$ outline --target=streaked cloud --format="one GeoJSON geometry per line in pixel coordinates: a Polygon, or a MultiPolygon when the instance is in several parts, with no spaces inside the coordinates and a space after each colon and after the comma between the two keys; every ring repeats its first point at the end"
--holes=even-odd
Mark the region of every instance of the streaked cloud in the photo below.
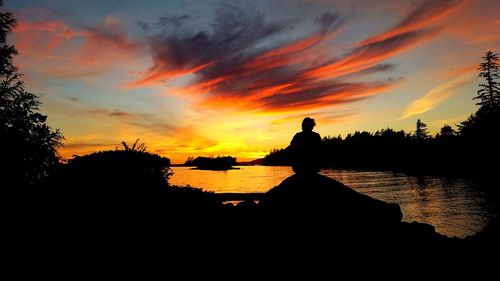
{"type": "Polygon", "coordinates": [[[452,80],[438,86],[429,91],[426,95],[412,102],[406,109],[404,113],[399,119],[406,119],[410,117],[424,113],[431,110],[435,108],[450,98],[455,92],[455,90],[473,81],[473,77],[470,75],[462,75],[452,80]]]}
{"type": "Polygon", "coordinates": [[[448,79],[450,79],[464,75],[470,74],[471,73],[477,70],[478,66],[478,64],[471,64],[473,65],[469,65],[461,66],[453,68],[446,72],[445,77],[448,79]]]}
{"type": "Polygon", "coordinates": [[[395,36],[420,29],[428,28],[430,24],[443,17],[444,17],[461,3],[466,1],[454,0],[426,0],[419,3],[396,25],[385,32],[369,38],[360,43],[361,46],[372,44],[372,43],[382,41],[395,36]]]}
{"type": "Polygon", "coordinates": [[[140,43],[129,38],[126,32],[115,18],[107,16],[100,25],[72,25],[60,20],[20,21],[14,34],[14,40],[23,60],[28,62],[22,64],[43,74],[56,77],[73,79],[96,76],[119,66],[129,65],[144,52],[143,48],[140,43]]]}
{"type": "MultiPolygon", "coordinates": [[[[194,75],[188,84],[186,93],[203,96],[202,107],[230,107],[237,110],[294,111],[354,102],[384,91],[398,80],[392,79],[358,82],[350,82],[349,79],[379,72],[387,72],[392,70],[395,65],[382,62],[433,37],[439,32],[432,24],[455,7],[459,1],[425,1],[405,15],[400,22],[388,30],[361,41],[347,53],[338,57],[333,56],[329,50],[345,20],[340,13],[327,11],[310,20],[317,25],[309,33],[297,38],[285,40],[278,40],[291,32],[289,19],[269,18],[255,6],[222,5],[215,13],[211,29],[205,30],[186,30],[179,27],[189,21],[189,16],[183,16],[181,22],[175,21],[175,28],[152,36],[150,40],[154,64],[143,78],[132,83],[133,87],[145,86],[187,75],[194,75]]],[[[167,17],[163,22],[171,24],[167,17]]]]}

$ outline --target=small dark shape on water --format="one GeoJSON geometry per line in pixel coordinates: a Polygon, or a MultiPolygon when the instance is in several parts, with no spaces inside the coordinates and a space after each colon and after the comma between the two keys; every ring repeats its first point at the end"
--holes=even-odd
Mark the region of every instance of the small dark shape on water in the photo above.
{"type": "Polygon", "coordinates": [[[240,169],[232,166],[237,164],[235,157],[228,156],[208,157],[204,157],[200,156],[196,158],[189,157],[187,161],[185,162],[185,166],[196,166],[196,169],[207,170],[221,170],[240,169]]]}

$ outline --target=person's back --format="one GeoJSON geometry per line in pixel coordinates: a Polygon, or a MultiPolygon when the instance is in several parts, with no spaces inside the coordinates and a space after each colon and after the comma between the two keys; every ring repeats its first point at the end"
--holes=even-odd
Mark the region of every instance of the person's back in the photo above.
{"type": "Polygon", "coordinates": [[[300,174],[311,174],[318,173],[320,169],[320,156],[321,138],[319,134],[312,131],[315,125],[314,119],[307,117],[302,121],[302,132],[296,133],[290,144],[292,167],[295,173],[300,174]]]}

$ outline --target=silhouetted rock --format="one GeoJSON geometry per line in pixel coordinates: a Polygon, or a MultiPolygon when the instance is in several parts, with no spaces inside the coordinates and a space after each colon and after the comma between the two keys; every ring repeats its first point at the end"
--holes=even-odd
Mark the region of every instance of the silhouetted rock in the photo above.
{"type": "Polygon", "coordinates": [[[415,243],[430,242],[438,238],[438,235],[433,225],[415,222],[410,223],[402,222],[399,228],[399,235],[402,240],[408,243],[415,243]]]}
{"type": "Polygon", "coordinates": [[[466,237],[465,240],[473,244],[473,245],[480,246],[484,247],[485,246],[489,247],[493,245],[496,245],[496,250],[500,250],[500,221],[492,221],[481,231],[471,236],[466,237]]]}
{"type": "Polygon", "coordinates": [[[337,181],[322,175],[314,174],[296,174],[287,178],[279,185],[268,191],[260,203],[264,215],[263,219],[266,224],[266,230],[277,236],[284,235],[296,240],[300,243],[313,243],[318,247],[336,247],[350,245],[374,245],[375,241],[382,240],[393,240],[397,238],[398,230],[402,218],[402,214],[398,205],[384,202],[359,193],[337,181]]]}
{"type": "MultiPolygon", "coordinates": [[[[287,237],[287,241],[294,241],[294,246],[306,249],[314,248],[337,252],[350,253],[354,251],[360,251],[367,252],[369,248],[376,257],[380,251],[389,251],[403,249],[405,253],[427,252],[431,251],[445,253],[451,249],[458,252],[466,246],[463,239],[447,237],[436,232],[434,226],[427,224],[415,222],[411,223],[402,222],[402,213],[398,204],[384,202],[359,193],[335,180],[318,174],[296,174],[286,179],[280,184],[267,192],[259,204],[262,209],[262,226],[267,233],[271,233],[275,237],[287,237]]],[[[288,244],[280,240],[273,240],[268,244],[287,249],[288,244]]],[[[482,237],[477,237],[483,241],[482,237]]]]}
{"type": "Polygon", "coordinates": [[[317,216],[328,217],[330,221],[344,222],[349,223],[355,221],[360,223],[365,222],[371,224],[398,224],[402,218],[402,214],[399,205],[387,203],[357,192],[337,181],[328,177],[316,174],[297,174],[289,177],[280,184],[269,191],[260,203],[263,208],[277,212],[300,214],[308,214],[317,216]]]}

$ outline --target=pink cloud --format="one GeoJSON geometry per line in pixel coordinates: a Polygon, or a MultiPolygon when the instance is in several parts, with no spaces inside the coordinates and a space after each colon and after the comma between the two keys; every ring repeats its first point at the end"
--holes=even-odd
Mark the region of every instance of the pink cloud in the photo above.
{"type": "Polygon", "coordinates": [[[120,66],[129,66],[143,51],[139,43],[129,38],[115,21],[108,19],[99,27],[84,26],[74,27],[63,21],[38,21],[34,22],[26,21],[19,22],[14,34],[14,41],[19,51],[23,66],[48,75],[69,78],[77,78],[93,76],[120,66]]]}

